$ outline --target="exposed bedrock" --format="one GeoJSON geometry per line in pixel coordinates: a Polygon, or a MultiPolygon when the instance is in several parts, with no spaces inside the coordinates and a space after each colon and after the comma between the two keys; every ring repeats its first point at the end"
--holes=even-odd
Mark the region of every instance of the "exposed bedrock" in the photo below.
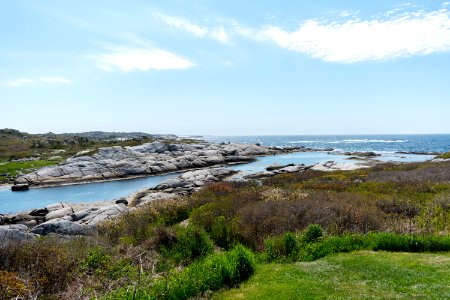
{"type": "Polygon", "coordinates": [[[81,156],[69,158],[67,161],[56,166],[51,166],[40,169],[32,173],[20,176],[16,179],[15,184],[28,184],[32,186],[39,186],[96,181],[101,180],[110,180],[135,176],[144,176],[197,168],[204,168],[209,166],[250,161],[256,156],[298,151],[302,151],[303,147],[289,147],[285,148],[275,147],[268,147],[251,144],[167,144],[159,142],[154,142],[136,146],[123,148],[119,146],[103,148],[99,149],[98,153],[91,156],[81,156]]]}

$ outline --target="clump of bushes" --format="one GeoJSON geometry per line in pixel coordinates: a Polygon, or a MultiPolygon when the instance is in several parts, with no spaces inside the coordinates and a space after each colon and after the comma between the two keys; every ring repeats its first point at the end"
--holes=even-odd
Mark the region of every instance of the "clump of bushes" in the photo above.
{"type": "MultiPolygon", "coordinates": [[[[87,248],[93,243],[87,239],[75,239],[67,241],[55,238],[45,238],[34,241],[18,244],[10,244],[0,245],[0,270],[17,275],[18,281],[22,281],[25,285],[24,290],[34,293],[30,297],[36,297],[43,294],[53,294],[63,290],[66,286],[74,277],[77,271],[78,263],[86,254],[87,248]]],[[[15,277],[10,276],[11,280],[15,277]]]]}
{"type": "Polygon", "coordinates": [[[248,278],[253,274],[255,267],[255,259],[253,253],[249,250],[242,246],[238,245],[231,250],[225,253],[212,255],[203,260],[195,262],[180,272],[176,272],[165,278],[161,278],[145,286],[141,285],[137,287],[130,286],[127,288],[120,289],[108,295],[105,299],[187,299],[191,297],[197,296],[206,291],[214,291],[224,287],[232,287],[240,283],[248,278]]]}
{"type": "Polygon", "coordinates": [[[181,263],[184,265],[191,263],[197,259],[211,254],[213,250],[213,243],[203,229],[193,226],[182,227],[178,225],[175,229],[175,233],[171,236],[167,233],[163,233],[164,229],[158,229],[159,233],[159,238],[160,244],[159,249],[165,257],[172,259],[177,263],[181,263]],[[161,235],[169,236],[170,240],[161,241],[161,235]]]}
{"type": "Polygon", "coordinates": [[[349,252],[359,250],[416,252],[429,252],[450,251],[450,236],[436,236],[428,235],[424,236],[399,234],[382,232],[372,232],[366,235],[349,233],[338,236],[322,236],[322,231],[319,225],[310,225],[307,230],[300,234],[295,235],[291,233],[287,233],[283,235],[266,239],[266,248],[264,254],[264,258],[269,261],[312,261],[334,253],[349,252]]]}
{"type": "Polygon", "coordinates": [[[138,245],[152,237],[155,226],[170,226],[178,223],[188,218],[189,214],[192,209],[192,201],[187,198],[181,197],[176,199],[170,199],[154,201],[144,206],[139,209],[105,223],[99,229],[100,235],[108,239],[109,242],[113,244],[126,243],[132,245],[138,245]]]}

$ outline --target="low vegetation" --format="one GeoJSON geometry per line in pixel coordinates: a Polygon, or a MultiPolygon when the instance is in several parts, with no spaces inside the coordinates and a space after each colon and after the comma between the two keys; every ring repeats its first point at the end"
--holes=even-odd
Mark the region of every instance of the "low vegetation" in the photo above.
{"type": "Polygon", "coordinates": [[[192,196],[153,202],[102,225],[97,236],[71,239],[45,238],[18,246],[0,244],[0,292],[7,297],[35,297],[45,299],[59,298],[148,299],[184,299],[192,297],[220,297],[271,298],[275,295],[284,298],[333,296],[351,298],[356,287],[364,286],[361,298],[395,298],[402,292],[413,297],[427,297],[436,291],[437,298],[448,298],[448,253],[450,249],[450,162],[399,165],[387,164],[364,170],[326,173],[313,171],[297,174],[281,175],[264,180],[261,184],[254,182],[214,182],[192,196]],[[390,254],[390,252],[427,253],[443,252],[447,254],[390,254]],[[251,276],[256,269],[256,275],[239,289],[235,289],[251,276]],[[434,265],[432,260],[441,261],[442,265],[434,265]],[[421,286],[420,291],[414,290],[414,286],[421,286]]]}
{"type": "Polygon", "coordinates": [[[437,158],[448,159],[450,159],[450,152],[445,152],[447,153],[444,153],[440,155],[437,156],[437,158]]]}

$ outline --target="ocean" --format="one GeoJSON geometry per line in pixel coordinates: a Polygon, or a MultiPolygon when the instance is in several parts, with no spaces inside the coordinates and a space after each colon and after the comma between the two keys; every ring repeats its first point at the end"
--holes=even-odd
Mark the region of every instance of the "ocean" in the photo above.
{"type": "Polygon", "coordinates": [[[431,134],[429,135],[314,135],[297,135],[275,136],[204,136],[203,139],[213,142],[252,143],[257,143],[268,146],[303,146],[318,149],[323,149],[332,148],[336,151],[341,152],[370,151],[381,153],[412,152],[425,152],[429,153],[450,151],[450,134],[431,134]]]}

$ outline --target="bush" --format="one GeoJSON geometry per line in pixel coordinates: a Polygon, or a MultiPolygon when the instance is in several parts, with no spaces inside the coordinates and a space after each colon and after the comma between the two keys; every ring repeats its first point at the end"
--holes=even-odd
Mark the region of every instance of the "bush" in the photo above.
{"type": "Polygon", "coordinates": [[[176,229],[176,234],[173,241],[165,245],[161,245],[160,251],[166,254],[167,257],[172,259],[179,263],[188,264],[201,257],[204,257],[212,253],[213,249],[213,244],[204,230],[194,226],[183,227],[179,226],[176,229]]]}
{"type": "Polygon", "coordinates": [[[123,215],[108,222],[102,224],[99,230],[100,235],[106,237],[110,243],[115,244],[124,243],[134,245],[140,244],[150,239],[154,230],[155,226],[160,225],[170,226],[187,219],[191,210],[191,202],[186,198],[182,198],[160,200],[151,202],[137,210],[123,215]]]}
{"type": "Polygon", "coordinates": [[[17,273],[13,272],[6,272],[0,270],[0,299],[24,299],[28,296],[34,295],[34,292],[25,280],[21,279],[17,273]]]}
{"type": "Polygon", "coordinates": [[[247,279],[253,274],[255,266],[255,262],[253,253],[244,247],[239,245],[230,251],[223,254],[215,254],[203,260],[194,263],[181,272],[173,274],[166,278],[157,279],[154,283],[145,287],[144,286],[124,288],[118,290],[106,296],[105,299],[185,299],[199,295],[208,290],[214,291],[224,287],[232,287],[241,282],[247,279]]]}
{"type": "Polygon", "coordinates": [[[305,261],[313,261],[331,254],[336,253],[349,252],[359,250],[390,251],[417,252],[431,252],[450,251],[450,236],[429,236],[407,235],[380,232],[382,233],[370,233],[366,235],[354,234],[346,234],[339,236],[330,236],[321,238],[311,242],[306,242],[304,235],[297,237],[297,249],[291,253],[287,254],[283,244],[284,236],[266,239],[266,247],[265,256],[270,261],[276,260],[281,261],[286,261],[286,258],[290,258],[290,261],[294,260],[305,261]]]}
{"type": "Polygon", "coordinates": [[[279,258],[290,260],[288,261],[296,260],[299,248],[300,243],[296,236],[292,232],[288,232],[283,235],[278,237],[274,237],[266,239],[265,244],[265,252],[267,261],[272,261],[276,259],[281,259],[279,258]]]}
{"type": "Polygon", "coordinates": [[[368,248],[375,250],[412,252],[429,252],[450,251],[450,236],[442,237],[444,236],[431,236],[403,235],[388,233],[375,233],[367,235],[366,242],[368,248]]]}
{"type": "Polygon", "coordinates": [[[89,246],[89,240],[85,239],[75,239],[67,241],[49,237],[29,242],[18,244],[9,244],[0,246],[0,269],[7,272],[15,272],[23,279],[28,280],[28,285],[27,289],[34,291],[35,295],[48,294],[52,294],[62,291],[76,276],[76,272],[78,263],[86,254],[85,248],[89,246]]]}
{"type": "Polygon", "coordinates": [[[303,236],[303,240],[305,243],[309,243],[316,242],[323,236],[323,230],[321,226],[317,224],[310,224],[304,233],[303,236]]]}

